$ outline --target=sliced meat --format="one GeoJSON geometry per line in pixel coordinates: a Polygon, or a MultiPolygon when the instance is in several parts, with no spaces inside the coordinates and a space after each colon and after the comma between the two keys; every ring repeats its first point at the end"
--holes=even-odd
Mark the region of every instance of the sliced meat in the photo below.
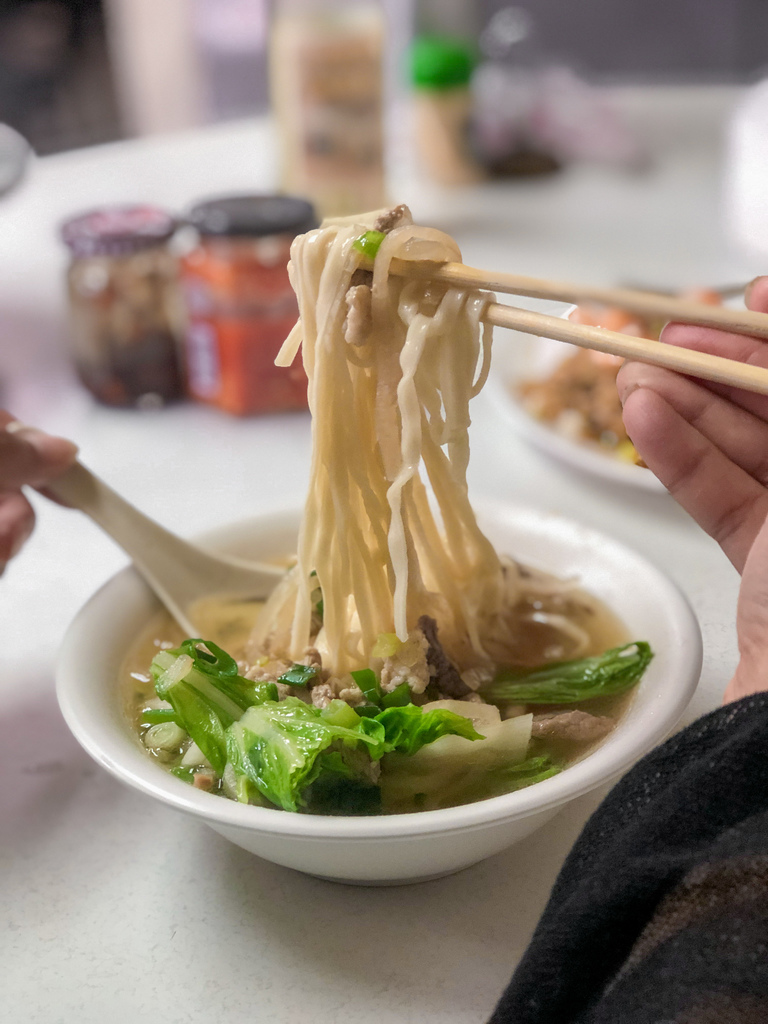
{"type": "Polygon", "coordinates": [[[399,205],[380,215],[374,223],[374,230],[387,233],[403,223],[412,224],[412,218],[411,212],[406,204],[399,204],[399,205]]]}
{"type": "Polygon", "coordinates": [[[312,688],[310,692],[312,705],[321,708],[327,707],[336,696],[332,686],[328,683],[320,683],[312,688]]]}
{"type": "Polygon", "coordinates": [[[370,286],[363,284],[359,284],[349,288],[346,294],[347,315],[343,327],[344,336],[346,341],[353,346],[360,346],[365,344],[370,333],[372,325],[371,308],[372,292],[370,286]]]}
{"type": "Polygon", "coordinates": [[[372,271],[361,268],[357,268],[353,273],[350,280],[350,287],[362,286],[366,285],[371,287],[373,280],[373,275],[372,271]]]}
{"type": "Polygon", "coordinates": [[[193,784],[194,788],[208,792],[213,790],[216,780],[216,774],[211,770],[205,768],[195,772],[193,776],[193,784]]]}
{"type": "Polygon", "coordinates": [[[308,646],[305,650],[301,660],[301,664],[311,667],[322,669],[322,658],[320,652],[314,647],[308,646]]]}
{"type": "Polygon", "coordinates": [[[456,667],[444,651],[438,639],[438,628],[435,620],[429,616],[423,614],[418,621],[418,627],[424,634],[428,643],[427,662],[430,668],[431,677],[441,694],[451,698],[459,699],[473,692],[462,679],[456,667]]]}
{"type": "Polygon", "coordinates": [[[290,668],[292,663],[279,658],[272,658],[265,656],[256,663],[247,668],[242,674],[247,678],[256,682],[263,683],[277,682],[275,681],[290,668]]]}
{"type": "Polygon", "coordinates": [[[614,728],[615,722],[610,717],[596,716],[580,710],[564,712],[552,712],[533,716],[532,737],[555,739],[576,742],[592,742],[602,738],[614,728]]]}
{"type": "Polygon", "coordinates": [[[340,688],[338,692],[339,699],[343,700],[351,706],[356,707],[365,703],[366,699],[363,693],[357,685],[353,685],[340,688]]]}

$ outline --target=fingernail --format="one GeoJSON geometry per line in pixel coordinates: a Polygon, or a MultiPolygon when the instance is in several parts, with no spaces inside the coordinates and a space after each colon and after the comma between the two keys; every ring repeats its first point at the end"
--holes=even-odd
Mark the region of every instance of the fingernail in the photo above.
{"type": "Polygon", "coordinates": [[[47,460],[54,460],[58,462],[68,462],[75,458],[78,452],[78,447],[72,442],[66,439],[47,434],[35,428],[15,422],[6,426],[6,431],[14,434],[30,444],[37,452],[41,456],[47,460]]]}

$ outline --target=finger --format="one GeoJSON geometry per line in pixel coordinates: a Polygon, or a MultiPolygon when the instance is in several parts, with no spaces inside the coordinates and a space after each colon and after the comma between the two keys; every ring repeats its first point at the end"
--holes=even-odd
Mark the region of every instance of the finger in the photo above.
{"type": "MultiPolygon", "coordinates": [[[[661,333],[660,339],[663,343],[706,352],[752,365],[768,368],[768,343],[752,337],[691,325],[672,322],[666,325],[661,333]]],[[[712,392],[726,398],[764,419],[768,419],[768,397],[713,382],[701,382],[712,392]]],[[[757,277],[745,288],[745,302],[748,308],[757,312],[768,312],[768,277],[757,277]]]]}
{"type": "Polygon", "coordinates": [[[0,493],[0,570],[17,553],[32,531],[36,519],[32,507],[25,497],[18,491],[8,493],[0,493]]]}
{"type": "Polygon", "coordinates": [[[42,485],[59,475],[71,465],[77,454],[77,447],[66,439],[51,436],[32,428],[26,427],[9,418],[5,420],[0,431],[0,487],[4,490],[14,490],[26,484],[34,486],[42,485]]]}
{"type": "MultiPolygon", "coordinates": [[[[748,336],[733,334],[709,328],[676,323],[670,323],[665,326],[660,336],[660,341],[679,347],[700,351],[738,361],[745,364],[768,368],[768,342],[748,336]]],[[[702,380],[703,386],[768,421],[768,397],[738,388],[702,380]]]]}
{"type": "MultiPolygon", "coordinates": [[[[725,398],[715,394],[701,383],[661,368],[637,362],[624,364],[617,376],[617,386],[623,404],[632,392],[639,388],[648,388],[660,396],[704,437],[713,443],[728,458],[764,486],[768,486],[768,423],[725,398]]],[[[667,455],[675,458],[675,446],[670,444],[667,455]]]]}
{"type": "Polygon", "coordinates": [[[624,420],[628,433],[644,460],[678,502],[723,549],[730,560],[740,573],[754,539],[768,514],[768,494],[763,486],[733,462],[659,394],[643,386],[634,390],[627,396],[624,407],[624,420]]]}

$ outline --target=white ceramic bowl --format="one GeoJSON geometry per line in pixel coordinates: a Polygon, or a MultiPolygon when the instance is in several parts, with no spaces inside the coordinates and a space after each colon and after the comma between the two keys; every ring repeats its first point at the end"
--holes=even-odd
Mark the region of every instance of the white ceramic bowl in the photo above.
{"type": "MultiPolygon", "coordinates": [[[[560,774],[527,789],[461,807],[402,815],[356,818],[312,816],[242,805],[193,789],[150,761],[124,717],[117,685],[120,666],[132,643],[158,605],[133,568],[120,572],[93,596],[69,627],[60,655],[56,684],[62,712],[74,735],[96,761],[125,783],[200,820],[236,844],[275,863],[327,878],[361,884],[382,884],[421,880],[453,872],[498,852],[533,832],[569,801],[613,779],[669,733],[689,701],[699,678],[702,640],[690,606],[673,583],[640,555],[602,534],[543,512],[499,505],[481,505],[478,520],[499,551],[517,555],[522,561],[565,577],[577,576],[586,588],[606,601],[627,625],[633,638],[649,640],[656,654],[626,715],[600,748],[560,774]]],[[[294,550],[299,514],[285,513],[229,525],[201,539],[213,548],[263,560],[294,550]]]]}

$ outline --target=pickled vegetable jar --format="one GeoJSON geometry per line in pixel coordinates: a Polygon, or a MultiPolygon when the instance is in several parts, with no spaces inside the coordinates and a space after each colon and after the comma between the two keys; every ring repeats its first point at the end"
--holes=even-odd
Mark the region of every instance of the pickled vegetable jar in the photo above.
{"type": "Polygon", "coordinates": [[[182,259],[182,286],[186,309],[186,358],[190,396],[238,415],[307,408],[307,379],[299,359],[290,367],[276,367],[273,360],[298,317],[298,306],[289,280],[287,266],[293,237],[317,225],[313,208],[307,201],[287,196],[247,195],[212,200],[193,207],[187,219],[197,233],[197,243],[182,259]]]}
{"type": "Polygon", "coordinates": [[[150,205],[98,209],[66,221],[60,232],[72,255],[67,277],[71,319],[71,339],[75,366],[83,383],[99,401],[115,406],[156,406],[181,397],[184,392],[179,345],[181,324],[175,259],[168,246],[176,225],[171,215],[150,205]]]}

